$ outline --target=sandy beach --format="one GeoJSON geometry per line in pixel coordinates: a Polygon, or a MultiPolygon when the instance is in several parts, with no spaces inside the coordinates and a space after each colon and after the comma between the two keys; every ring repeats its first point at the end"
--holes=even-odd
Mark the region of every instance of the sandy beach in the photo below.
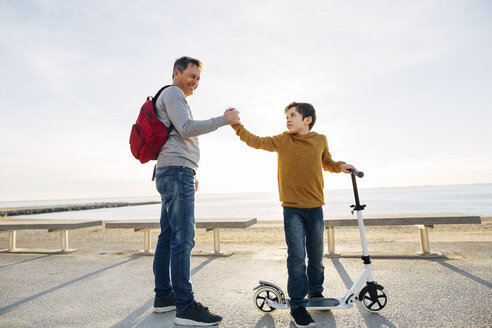
{"type": "MultiPolygon", "coordinates": [[[[70,232],[70,246],[79,250],[69,254],[0,254],[0,327],[174,327],[173,313],[157,315],[152,312],[153,290],[152,256],[142,256],[137,252],[143,248],[143,233],[130,230],[105,230],[101,228],[87,228],[70,232]]],[[[489,327],[492,320],[491,304],[492,294],[492,217],[487,217],[478,225],[442,225],[430,230],[431,249],[444,255],[438,258],[421,258],[416,253],[420,248],[418,228],[414,226],[388,227],[367,227],[368,247],[374,259],[373,268],[376,281],[384,285],[390,298],[387,309],[379,314],[366,313],[359,304],[348,310],[314,311],[313,316],[320,327],[489,327]]],[[[222,250],[233,254],[227,257],[192,256],[192,281],[197,299],[225,317],[221,327],[294,327],[289,321],[288,311],[279,310],[271,315],[263,315],[252,306],[253,289],[260,279],[277,283],[286,293],[286,249],[281,221],[260,222],[246,229],[223,230],[221,234],[222,250]]],[[[339,258],[324,258],[326,295],[341,297],[361,272],[359,234],[356,227],[335,229],[337,251],[343,255],[339,258]]],[[[59,234],[36,229],[36,231],[17,231],[17,247],[59,248],[59,234]]],[[[195,251],[205,254],[214,249],[212,232],[197,230],[195,251]]],[[[7,232],[0,232],[0,249],[7,245],[7,232]]],[[[157,235],[153,232],[153,246],[157,235]]]]}

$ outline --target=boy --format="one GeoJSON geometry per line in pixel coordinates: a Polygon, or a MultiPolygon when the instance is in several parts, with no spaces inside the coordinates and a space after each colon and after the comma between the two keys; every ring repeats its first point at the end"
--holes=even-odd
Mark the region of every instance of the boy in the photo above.
{"type": "Polygon", "coordinates": [[[323,297],[324,267],[322,263],[323,249],[323,238],[324,224],[322,206],[324,202],[322,169],[335,173],[342,172],[349,173],[348,169],[355,169],[353,165],[333,161],[329,152],[326,137],[315,132],[310,132],[316,120],[315,108],[310,104],[293,102],[285,108],[287,131],[282,134],[271,137],[259,137],[252,134],[240,124],[232,126],[241,140],[251,147],[278,153],[278,174],[279,194],[283,208],[285,236],[288,250],[287,266],[288,270],[288,293],[291,299],[291,319],[297,327],[311,327],[316,324],[305,308],[307,302],[306,298],[323,297]],[[308,259],[307,271],[305,262],[306,252],[308,259]]]}

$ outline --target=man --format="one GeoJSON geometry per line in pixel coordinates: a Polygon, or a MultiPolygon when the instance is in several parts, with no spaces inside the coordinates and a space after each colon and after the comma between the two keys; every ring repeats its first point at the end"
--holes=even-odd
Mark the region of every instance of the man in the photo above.
{"type": "Polygon", "coordinates": [[[190,278],[190,269],[191,251],[195,243],[194,195],[198,185],[194,175],[200,158],[198,136],[215,130],[222,126],[240,123],[238,112],[234,110],[226,111],[224,115],[205,120],[193,120],[192,112],[185,98],[192,95],[198,86],[203,65],[201,61],[188,57],[181,57],[175,61],[173,69],[173,85],[163,90],[156,102],[156,109],[159,120],[168,127],[172,124],[173,126],[168,139],[158,155],[156,174],[156,187],[161,195],[162,205],[160,223],[161,229],[156,248],[153,267],[155,278],[155,291],[154,312],[161,313],[176,309],[175,323],[179,325],[197,325],[204,326],[218,324],[223,318],[210,312],[206,307],[195,301],[190,278]]]}

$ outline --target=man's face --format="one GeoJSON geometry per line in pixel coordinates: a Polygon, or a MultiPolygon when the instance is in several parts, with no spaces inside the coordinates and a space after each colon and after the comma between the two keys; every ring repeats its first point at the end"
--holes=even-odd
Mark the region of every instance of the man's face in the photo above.
{"type": "Polygon", "coordinates": [[[307,117],[303,119],[301,114],[297,112],[297,108],[295,107],[291,107],[286,113],[286,124],[288,131],[289,134],[293,134],[297,133],[304,134],[308,132],[309,132],[309,125],[311,121],[311,117],[307,117]]]}
{"type": "Polygon", "coordinates": [[[188,63],[188,67],[182,73],[178,71],[180,70],[174,69],[174,77],[173,84],[179,87],[183,92],[186,97],[192,95],[194,91],[198,86],[200,78],[201,70],[197,65],[189,64],[188,63]]]}

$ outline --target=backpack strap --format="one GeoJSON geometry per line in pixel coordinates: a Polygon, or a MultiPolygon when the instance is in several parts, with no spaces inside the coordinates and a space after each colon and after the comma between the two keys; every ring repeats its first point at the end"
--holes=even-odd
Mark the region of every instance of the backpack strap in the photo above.
{"type": "Polygon", "coordinates": [[[156,176],[156,165],[155,163],[153,171],[152,180],[150,181],[154,181],[156,176]]]}
{"type": "MultiPolygon", "coordinates": [[[[156,107],[155,103],[162,92],[165,89],[171,86],[172,85],[166,85],[160,89],[152,99],[154,109],[155,111],[156,107]]],[[[156,176],[156,165],[154,165],[153,173],[152,177],[152,181],[154,181],[156,176]]],[[[167,127],[169,133],[171,132],[174,127],[172,123],[171,124],[168,129],[167,127]]]]}
{"type": "MultiPolygon", "coordinates": [[[[152,99],[152,101],[154,109],[156,109],[156,105],[155,103],[162,92],[165,89],[173,85],[167,85],[163,87],[162,87],[156,94],[152,99]]],[[[171,121],[170,121],[171,123],[169,127],[167,128],[169,133],[171,132],[174,127],[171,121]]]]}

